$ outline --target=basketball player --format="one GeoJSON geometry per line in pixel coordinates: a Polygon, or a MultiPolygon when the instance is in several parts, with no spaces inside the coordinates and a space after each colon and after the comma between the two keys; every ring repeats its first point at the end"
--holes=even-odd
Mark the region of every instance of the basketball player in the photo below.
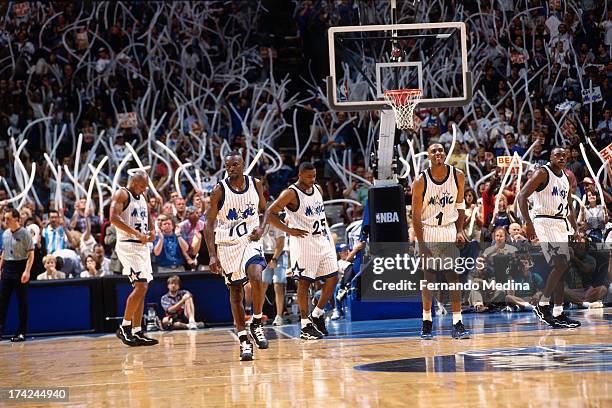
{"type": "MultiPolygon", "coordinates": [[[[465,176],[461,171],[452,166],[445,164],[446,153],[443,146],[438,143],[434,143],[427,149],[430,167],[419,175],[414,182],[412,198],[413,224],[418,249],[425,262],[424,279],[428,282],[435,282],[437,271],[442,269],[441,260],[449,257],[456,260],[459,256],[459,250],[455,243],[466,241],[463,232],[463,225],[465,213],[464,192],[465,176]]],[[[462,322],[461,311],[461,290],[452,290],[450,293],[453,323],[452,337],[458,339],[465,339],[470,337],[470,333],[465,328],[462,322]]],[[[423,312],[423,320],[421,334],[422,339],[433,339],[431,310],[432,302],[432,292],[424,287],[422,292],[423,312]]],[[[454,270],[445,270],[445,276],[448,283],[458,283],[458,278],[454,270]]]]}
{"type": "Polygon", "coordinates": [[[129,346],[148,346],[158,344],[157,340],[145,336],[140,325],[143,317],[145,295],[148,289],[148,282],[153,281],[150,253],[147,243],[153,242],[155,235],[152,218],[148,209],[148,200],[145,194],[148,184],[148,175],[143,171],[138,171],[131,176],[127,188],[120,188],[113,195],[110,207],[110,222],[117,230],[116,252],[123,267],[123,274],[128,276],[134,289],[127,299],[123,321],[116,333],[117,337],[125,344],[129,346]]]}
{"type": "Polygon", "coordinates": [[[338,280],[338,268],[334,246],[327,231],[326,220],[321,187],[315,184],[316,176],[316,170],[313,164],[309,162],[300,164],[297,182],[282,192],[277,200],[267,209],[264,221],[264,226],[268,221],[273,225],[290,236],[289,246],[291,271],[299,277],[298,290],[298,300],[301,318],[301,338],[305,340],[317,340],[328,334],[325,324],[324,313],[323,309],[333,294],[338,280]],[[324,280],[320,298],[312,313],[308,315],[308,289],[314,280],[324,280]],[[280,219],[278,214],[286,208],[285,224],[280,219]]]}
{"type": "Polygon", "coordinates": [[[547,279],[546,284],[538,304],[533,310],[538,319],[552,327],[562,327],[571,328],[580,326],[580,322],[569,318],[563,311],[564,275],[568,268],[569,252],[569,236],[574,234],[577,230],[569,180],[564,170],[567,160],[567,154],[565,149],[558,147],[551,151],[549,162],[537,170],[527,182],[517,197],[521,213],[525,219],[526,233],[531,242],[537,237],[547,262],[552,265],[552,270],[547,279]],[[528,208],[528,198],[533,195],[533,206],[532,211],[535,215],[533,221],[528,208]],[[554,294],[554,306],[551,311],[550,299],[554,294]]]}
{"type": "Polygon", "coordinates": [[[267,264],[263,255],[262,246],[259,240],[263,232],[260,227],[259,213],[264,214],[266,201],[263,194],[263,188],[259,180],[243,174],[244,162],[241,153],[232,150],[225,158],[225,168],[229,176],[217,184],[212,192],[210,205],[206,215],[206,223],[204,234],[210,257],[209,265],[212,272],[219,274],[223,273],[229,290],[232,313],[240,343],[240,361],[249,361],[253,359],[253,348],[245,328],[245,313],[243,303],[243,286],[248,280],[251,284],[253,300],[253,317],[250,327],[250,333],[259,349],[268,349],[268,342],[264,333],[261,319],[264,299],[262,272],[267,264]]]}

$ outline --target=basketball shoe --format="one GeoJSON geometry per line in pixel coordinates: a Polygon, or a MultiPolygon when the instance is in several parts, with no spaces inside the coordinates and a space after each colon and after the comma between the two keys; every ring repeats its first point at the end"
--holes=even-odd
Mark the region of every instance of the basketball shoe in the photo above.
{"type": "Polygon", "coordinates": [[[463,321],[458,321],[453,327],[452,333],[452,337],[455,339],[469,339],[470,337],[470,332],[466,329],[465,328],[462,322],[463,321]]]}
{"type": "Polygon", "coordinates": [[[245,341],[241,341],[240,344],[240,361],[252,361],[253,359],[253,348],[252,343],[251,343],[247,340],[245,341]]]}
{"type": "Polygon", "coordinates": [[[324,336],[315,326],[311,321],[307,324],[301,329],[300,338],[304,340],[315,340],[322,339],[324,336]]]}
{"type": "Polygon", "coordinates": [[[155,339],[147,337],[142,330],[135,333],[133,333],[133,338],[135,338],[138,343],[143,346],[149,346],[156,345],[160,342],[159,341],[155,339]]]}
{"type": "Polygon", "coordinates": [[[428,340],[433,338],[432,327],[432,321],[428,320],[423,320],[422,325],[422,327],[420,335],[422,339],[424,339],[428,340]]]}
{"type": "Polygon", "coordinates": [[[139,346],[140,344],[136,338],[131,334],[132,327],[131,325],[123,326],[124,325],[120,326],[116,332],[116,336],[126,345],[133,347],[135,346],[139,346]]]}
{"type": "Polygon", "coordinates": [[[552,309],[550,305],[542,305],[538,304],[534,307],[533,311],[537,318],[542,322],[552,327],[558,327],[552,315],[552,309]]]}
{"type": "Polygon", "coordinates": [[[328,336],[329,334],[325,324],[325,315],[321,315],[320,317],[314,317],[311,313],[308,317],[313,323],[318,331],[324,335],[324,336],[328,336]]]}
{"type": "Polygon", "coordinates": [[[562,312],[559,316],[553,317],[553,319],[557,327],[570,328],[574,328],[579,327],[582,325],[579,321],[571,319],[570,317],[563,312],[562,312]]]}
{"type": "Polygon", "coordinates": [[[260,319],[253,319],[253,321],[249,327],[250,333],[253,338],[259,349],[268,349],[268,342],[265,335],[264,331],[263,326],[260,319]]]}

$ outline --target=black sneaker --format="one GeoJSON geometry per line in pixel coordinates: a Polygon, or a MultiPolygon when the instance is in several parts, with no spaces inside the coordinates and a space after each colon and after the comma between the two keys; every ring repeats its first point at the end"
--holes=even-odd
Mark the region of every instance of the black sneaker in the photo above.
{"type": "Polygon", "coordinates": [[[135,346],[139,346],[140,344],[136,338],[135,339],[131,332],[132,328],[131,324],[126,326],[120,326],[116,332],[117,337],[126,345],[133,347],[135,346]]]}
{"type": "Polygon", "coordinates": [[[552,314],[552,309],[550,305],[545,305],[543,306],[538,304],[534,307],[533,311],[537,318],[542,322],[552,327],[558,327],[552,314]]]}
{"type": "Polygon", "coordinates": [[[268,342],[265,335],[262,323],[256,324],[258,323],[251,323],[249,328],[251,336],[257,345],[258,349],[268,349],[268,342]]]}
{"type": "Polygon", "coordinates": [[[421,333],[420,335],[422,339],[427,339],[425,340],[431,339],[433,338],[432,327],[432,321],[428,320],[423,320],[422,325],[421,333]]]}
{"type": "Polygon", "coordinates": [[[253,348],[252,343],[251,343],[247,340],[248,341],[244,341],[240,342],[240,361],[252,361],[253,359],[253,348]]]}
{"type": "Polygon", "coordinates": [[[304,340],[315,340],[322,339],[324,336],[315,326],[312,322],[309,322],[306,326],[301,329],[300,338],[304,340]]]}
{"type": "Polygon", "coordinates": [[[147,337],[144,333],[143,331],[140,331],[136,333],[133,333],[133,337],[140,345],[145,346],[149,346],[156,345],[160,342],[159,341],[155,339],[147,337]]]}
{"type": "Polygon", "coordinates": [[[463,321],[458,321],[454,326],[453,324],[452,337],[455,339],[469,339],[470,337],[470,331],[466,330],[462,322],[463,321]]]}
{"type": "Polygon", "coordinates": [[[318,331],[325,336],[328,336],[329,334],[325,324],[325,318],[323,314],[319,317],[314,317],[311,313],[308,317],[313,323],[318,331]]]}
{"type": "Polygon", "coordinates": [[[18,334],[10,339],[11,342],[22,342],[26,341],[25,335],[23,334],[18,334]]]}
{"type": "Polygon", "coordinates": [[[559,316],[553,317],[555,323],[557,327],[570,328],[574,328],[579,327],[582,325],[579,321],[571,319],[570,317],[563,312],[559,316]]]}

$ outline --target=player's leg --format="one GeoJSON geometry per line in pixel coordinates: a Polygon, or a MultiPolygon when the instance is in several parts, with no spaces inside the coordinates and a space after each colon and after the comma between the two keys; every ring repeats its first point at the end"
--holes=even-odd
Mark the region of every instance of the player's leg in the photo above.
{"type": "Polygon", "coordinates": [[[338,264],[336,258],[335,249],[332,248],[328,241],[326,240],[318,252],[322,255],[318,264],[316,278],[323,280],[323,284],[321,288],[320,295],[316,305],[311,314],[310,318],[313,322],[315,326],[322,334],[327,335],[329,334],[325,324],[325,315],[324,309],[333,295],[338,281],[338,264]]]}
{"type": "MultiPolygon", "coordinates": [[[[459,339],[466,339],[470,337],[470,333],[465,328],[462,321],[461,308],[461,290],[450,290],[449,294],[451,302],[453,324],[452,337],[459,339]]],[[[446,281],[450,284],[455,284],[459,283],[458,275],[453,271],[446,271],[445,274],[446,281]]]]}
{"type": "Polygon", "coordinates": [[[566,271],[569,269],[568,260],[565,255],[558,255],[554,260],[555,269],[563,271],[558,281],[554,291],[554,306],[552,310],[552,315],[556,326],[561,327],[573,328],[578,327],[581,325],[579,321],[569,318],[569,316],[563,312],[563,303],[565,287],[564,276],[566,271]]]}
{"type": "Polygon", "coordinates": [[[140,342],[133,336],[132,328],[134,324],[141,324],[137,321],[133,321],[139,303],[142,303],[146,292],[145,287],[146,283],[134,281],[133,284],[133,289],[126,301],[125,309],[122,323],[116,333],[118,338],[125,344],[129,346],[139,346],[140,342]]]}
{"type": "Polygon", "coordinates": [[[309,317],[309,312],[308,299],[309,289],[314,279],[305,276],[301,276],[298,281],[297,298],[300,311],[300,323],[301,329],[300,338],[306,340],[315,340],[323,338],[323,334],[317,330],[315,326],[309,317]]]}
{"type": "Polygon", "coordinates": [[[244,290],[244,303],[245,315],[251,316],[253,313],[253,303],[252,290],[252,286],[249,281],[243,288],[244,290]]]}
{"type": "Polygon", "coordinates": [[[432,314],[433,292],[427,288],[427,283],[436,283],[436,271],[428,269],[423,270],[423,280],[426,281],[421,294],[422,300],[422,322],[421,338],[425,339],[429,339],[433,338],[433,321],[432,314]]]}
{"type": "Polygon", "coordinates": [[[253,351],[251,342],[249,341],[247,331],[245,327],[245,314],[243,304],[243,289],[242,284],[228,284],[229,289],[231,309],[237,334],[240,342],[240,361],[249,361],[253,359],[253,351]]]}
{"type": "MultiPolygon", "coordinates": [[[[250,327],[250,332],[259,349],[268,349],[268,342],[265,336],[262,323],[263,311],[263,305],[265,298],[264,285],[262,279],[262,273],[265,267],[260,261],[260,263],[252,263],[247,266],[247,274],[250,283],[253,300],[253,316],[250,327]]],[[[261,258],[262,263],[266,261],[261,258]]]]}

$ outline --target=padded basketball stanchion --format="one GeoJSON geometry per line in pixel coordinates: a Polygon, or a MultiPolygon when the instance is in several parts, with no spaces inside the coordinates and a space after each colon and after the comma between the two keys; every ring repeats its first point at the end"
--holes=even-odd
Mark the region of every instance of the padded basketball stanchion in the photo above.
{"type": "Polygon", "coordinates": [[[403,188],[398,182],[393,162],[395,141],[396,123],[393,111],[389,110],[380,110],[381,121],[378,144],[377,171],[374,183],[369,192],[370,242],[408,242],[408,232],[403,188]]]}

